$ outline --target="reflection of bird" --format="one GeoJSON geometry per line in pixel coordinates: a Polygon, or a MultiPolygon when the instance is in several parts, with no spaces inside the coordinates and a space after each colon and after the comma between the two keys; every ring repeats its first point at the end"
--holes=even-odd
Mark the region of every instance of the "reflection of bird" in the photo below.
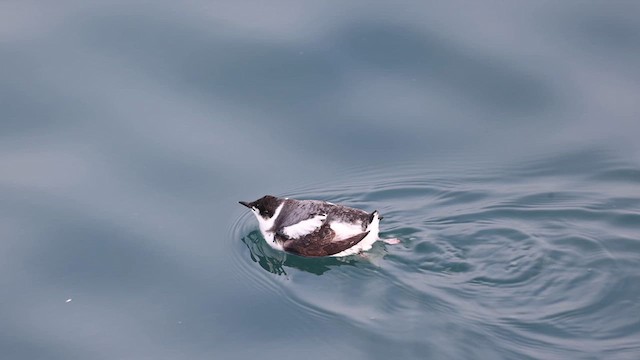
{"type": "Polygon", "coordinates": [[[259,223],[261,233],[271,247],[299,255],[311,257],[332,256],[345,256],[368,250],[378,238],[379,228],[379,222],[382,218],[377,211],[370,213],[360,210],[322,201],[312,200],[297,200],[267,195],[255,201],[249,203],[240,201],[241,204],[249,208],[255,215],[259,223]]]}
{"type": "MultiPolygon", "coordinates": [[[[348,257],[327,257],[309,258],[294,256],[285,256],[286,253],[273,249],[264,242],[259,230],[254,230],[242,238],[242,242],[247,246],[252,260],[260,265],[261,268],[273,274],[288,277],[288,273],[289,269],[295,269],[317,275],[321,275],[326,272],[334,268],[345,265],[352,266],[357,266],[360,262],[355,259],[348,257]]],[[[372,260],[369,256],[367,259],[372,260]]]]}

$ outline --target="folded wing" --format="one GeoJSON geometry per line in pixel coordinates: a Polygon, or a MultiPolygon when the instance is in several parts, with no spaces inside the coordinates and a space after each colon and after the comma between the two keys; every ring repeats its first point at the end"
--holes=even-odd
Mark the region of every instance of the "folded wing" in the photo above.
{"type": "Polygon", "coordinates": [[[328,226],[323,226],[321,229],[307,236],[297,239],[291,239],[284,242],[284,250],[291,253],[309,257],[320,257],[333,255],[352,247],[358,243],[368,235],[368,231],[350,237],[345,239],[334,239],[333,232],[328,226]]]}

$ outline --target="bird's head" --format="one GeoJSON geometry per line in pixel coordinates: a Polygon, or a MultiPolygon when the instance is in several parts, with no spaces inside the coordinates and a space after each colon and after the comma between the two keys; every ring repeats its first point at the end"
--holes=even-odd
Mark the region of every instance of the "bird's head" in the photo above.
{"type": "Polygon", "coordinates": [[[269,195],[265,196],[252,202],[239,201],[240,204],[250,209],[258,219],[260,222],[261,218],[264,220],[268,220],[272,218],[275,214],[276,210],[280,204],[284,201],[284,199],[269,195]]]}

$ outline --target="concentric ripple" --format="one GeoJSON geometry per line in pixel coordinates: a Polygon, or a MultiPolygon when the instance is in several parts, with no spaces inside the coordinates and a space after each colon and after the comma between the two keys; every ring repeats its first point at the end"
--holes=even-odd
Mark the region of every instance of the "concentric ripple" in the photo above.
{"type": "Polygon", "coordinates": [[[240,279],[264,290],[265,295],[278,296],[308,315],[309,327],[317,319],[340,323],[376,343],[391,343],[425,353],[445,354],[457,358],[489,358],[497,354],[509,354],[517,358],[634,358],[640,348],[640,169],[601,158],[588,168],[571,168],[571,158],[524,163],[510,168],[424,169],[417,166],[406,166],[389,169],[360,169],[337,182],[300,188],[283,196],[322,199],[368,210],[379,209],[384,216],[380,236],[401,238],[399,245],[387,245],[379,241],[367,255],[343,258],[308,259],[273,251],[263,240],[250,213],[243,214],[232,227],[229,239],[240,279]]]}

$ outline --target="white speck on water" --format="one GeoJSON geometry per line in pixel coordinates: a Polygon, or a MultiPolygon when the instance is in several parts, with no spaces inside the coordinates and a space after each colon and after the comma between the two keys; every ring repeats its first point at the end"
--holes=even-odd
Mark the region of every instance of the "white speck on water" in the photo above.
{"type": "Polygon", "coordinates": [[[68,303],[72,301],[72,300],[73,299],[69,298],[64,302],[67,303],[68,303]]]}

